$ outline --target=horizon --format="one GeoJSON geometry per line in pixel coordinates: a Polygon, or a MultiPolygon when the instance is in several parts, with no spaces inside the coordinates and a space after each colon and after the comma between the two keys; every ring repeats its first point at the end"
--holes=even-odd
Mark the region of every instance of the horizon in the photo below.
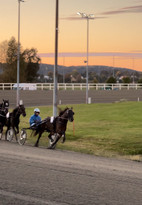
{"type": "MultiPolygon", "coordinates": [[[[59,0],[59,34],[58,49],[59,53],[69,53],[71,54],[84,53],[84,56],[64,56],[58,58],[58,63],[61,65],[83,65],[86,58],[85,54],[87,47],[87,26],[86,19],[82,19],[76,12],[83,12],[87,14],[94,14],[94,19],[89,21],[89,54],[94,53],[101,54],[97,56],[90,56],[88,61],[89,65],[103,65],[117,67],[125,67],[129,69],[134,69],[138,71],[142,71],[142,58],[137,56],[142,54],[142,43],[141,39],[142,29],[141,25],[142,15],[142,0],[99,0],[59,0]],[[130,54],[126,56],[115,56],[116,53],[130,54]]],[[[55,0],[26,0],[20,3],[20,42],[23,48],[36,48],[40,54],[47,54],[51,53],[54,54],[55,44],[55,0]]],[[[18,37],[18,0],[13,1],[9,0],[6,1],[0,0],[1,6],[0,10],[1,24],[1,31],[0,36],[1,42],[8,40],[13,36],[17,39],[18,37]]],[[[54,64],[54,57],[42,57],[42,63],[54,64]]]]}
{"type": "MultiPolygon", "coordinates": [[[[142,58],[142,53],[138,53],[132,52],[134,53],[111,52],[91,52],[88,54],[89,58],[89,62],[88,66],[106,66],[120,68],[124,68],[138,71],[142,72],[142,68],[141,64],[142,58]],[[101,56],[101,61],[104,60],[102,64],[100,63],[99,59],[101,56]],[[98,62],[98,64],[95,63],[98,62]],[[137,68],[136,66],[137,64],[137,68]]],[[[65,66],[67,67],[72,66],[85,66],[84,60],[85,62],[86,58],[86,53],[84,52],[80,53],[80,52],[75,53],[68,52],[64,53],[58,53],[58,59],[59,65],[65,66]],[[79,63],[80,61],[80,64],[74,63],[74,65],[73,65],[73,61],[77,58],[79,63]]],[[[54,64],[54,53],[38,53],[39,57],[43,58],[42,59],[42,63],[55,65],[54,64]]]]}
{"type": "MultiPolygon", "coordinates": [[[[88,65],[88,69],[90,67],[106,67],[106,69],[109,68],[107,69],[111,68],[114,69],[115,72],[115,69],[129,70],[139,72],[141,73],[142,71],[136,70],[131,68],[123,67],[115,67],[107,65],[88,65]]],[[[74,67],[84,67],[86,70],[86,65],[66,65],[58,64],[59,67],[63,67],[67,68],[74,67]]],[[[45,63],[41,63],[40,66],[45,65],[53,66],[54,68],[54,64],[45,63]]]]}

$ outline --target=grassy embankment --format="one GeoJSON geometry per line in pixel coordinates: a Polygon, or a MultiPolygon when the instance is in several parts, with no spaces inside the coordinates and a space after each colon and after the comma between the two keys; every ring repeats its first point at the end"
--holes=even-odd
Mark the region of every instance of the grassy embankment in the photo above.
{"type": "MultiPolygon", "coordinates": [[[[130,158],[138,161],[142,159],[142,102],[122,102],[121,103],[103,104],[93,104],[87,105],[83,104],[79,105],[72,105],[75,113],[74,119],[75,117],[74,126],[75,129],[73,133],[73,123],[68,122],[68,126],[66,134],[66,141],[63,145],[59,140],[57,147],[60,149],[76,151],[91,154],[102,156],[111,157],[121,157],[130,158]]],[[[29,127],[28,121],[30,116],[33,112],[33,108],[26,108],[27,115],[25,118],[21,117],[21,122],[20,127],[29,127]]],[[[52,116],[52,107],[40,107],[42,120],[43,119],[48,116],[52,116]]],[[[40,146],[48,146],[47,132],[44,134],[40,141],[40,146]]],[[[27,143],[34,144],[37,138],[38,137],[30,137],[30,132],[28,132],[28,138],[27,143]]],[[[62,104],[61,108],[66,108],[62,104]]]]}

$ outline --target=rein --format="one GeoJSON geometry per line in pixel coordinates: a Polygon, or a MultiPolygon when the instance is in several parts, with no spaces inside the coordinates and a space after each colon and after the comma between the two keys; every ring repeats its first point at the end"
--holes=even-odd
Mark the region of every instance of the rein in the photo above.
{"type": "Polygon", "coordinates": [[[3,111],[5,114],[5,115],[0,114],[0,116],[6,118],[6,112],[4,111],[6,110],[0,110],[1,111],[3,111]]]}
{"type": "Polygon", "coordinates": [[[1,116],[6,118],[7,117],[1,114],[0,115],[1,116]]]}
{"type": "MultiPolygon", "coordinates": [[[[19,115],[21,115],[18,111],[20,110],[17,110],[17,113],[16,111],[15,116],[11,116],[13,119],[19,117],[19,115]]],[[[13,113],[12,112],[12,114],[13,114],[13,113]]]]}
{"type": "Polygon", "coordinates": [[[68,119],[61,117],[57,117],[63,119],[68,121],[68,119]]]}
{"type": "Polygon", "coordinates": [[[20,109],[19,106],[15,113],[13,112],[11,112],[12,116],[9,116],[14,119],[19,118],[22,113],[21,114],[20,109]],[[16,115],[13,115],[14,114],[16,115]]]}

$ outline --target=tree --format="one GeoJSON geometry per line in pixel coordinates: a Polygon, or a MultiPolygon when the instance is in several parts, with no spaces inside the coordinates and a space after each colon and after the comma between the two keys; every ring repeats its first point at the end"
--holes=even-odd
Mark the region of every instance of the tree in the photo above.
{"type": "Polygon", "coordinates": [[[25,73],[26,82],[36,82],[38,75],[38,73],[37,73],[39,69],[39,64],[41,60],[37,55],[37,50],[34,48],[30,49],[26,49],[23,53],[22,55],[27,65],[26,64],[25,73]]]}
{"type": "Polygon", "coordinates": [[[100,79],[102,83],[106,81],[107,80],[109,76],[109,72],[106,70],[102,70],[100,74],[100,79]]]}
{"type": "Polygon", "coordinates": [[[131,81],[130,77],[123,77],[123,83],[127,83],[127,84],[131,82],[131,81]]]}
{"type": "Polygon", "coordinates": [[[75,78],[77,78],[78,74],[79,76],[80,74],[77,70],[73,70],[71,73],[71,75],[75,78]]]}
{"type": "Polygon", "coordinates": [[[67,83],[71,83],[71,75],[72,74],[68,73],[66,74],[65,75],[65,82],[67,83]]]}
{"type": "Polygon", "coordinates": [[[94,77],[93,83],[96,83],[94,84],[98,83],[98,81],[96,77],[94,77]]]}
{"type": "Polygon", "coordinates": [[[53,80],[53,73],[54,72],[50,71],[48,73],[49,78],[52,80],[53,80]]]}
{"type": "Polygon", "coordinates": [[[107,79],[106,83],[116,83],[116,78],[115,78],[112,76],[111,76],[107,79]]]}
{"type": "MultiPolygon", "coordinates": [[[[0,70],[2,73],[4,69],[6,64],[7,53],[8,45],[8,41],[3,41],[0,45],[0,70]]],[[[3,76],[1,73],[0,78],[0,82],[3,82],[3,76]]]]}
{"type": "Polygon", "coordinates": [[[94,82],[98,83],[98,78],[97,80],[98,76],[96,72],[89,72],[89,82],[91,82],[96,83],[94,82]]]}
{"type": "Polygon", "coordinates": [[[8,45],[6,57],[6,65],[4,69],[3,76],[3,81],[6,82],[16,82],[17,64],[17,45],[16,41],[14,37],[12,37],[8,43],[8,45]]]}
{"type": "Polygon", "coordinates": [[[59,83],[63,83],[63,75],[62,75],[58,73],[58,81],[59,83]]]}
{"type": "MultiPolygon", "coordinates": [[[[22,46],[20,49],[20,71],[19,76],[20,82],[36,82],[38,75],[37,73],[39,69],[39,64],[41,60],[40,59],[37,54],[37,50],[33,48],[31,49],[27,49],[23,51],[22,46]]],[[[17,82],[17,49],[18,45],[14,37],[12,37],[8,43],[8,45],[6,57],[6,66],[4,67],[4,71],[1,77],[2,80],[3,78],[3,82],[17,82]]]]}
{"type": "Polygon", "coordinates": [[[8,41],[3,41],[0,45],[0,63],[5,63],[6,61],[7,53],[8,45],[8,41]]]}
{"type": "Polygon", "coordinates": [[[142,84],[142,79],[141,77],[138,81],[138,83],[142,84]]]}

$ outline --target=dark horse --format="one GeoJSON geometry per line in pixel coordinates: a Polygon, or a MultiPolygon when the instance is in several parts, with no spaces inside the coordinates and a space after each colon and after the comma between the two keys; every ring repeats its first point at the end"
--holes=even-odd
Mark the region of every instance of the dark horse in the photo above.
{"type": "Polygon", "coordinates": [[[40,138],[42,135],[44,131],[46,131],[50,133],[48,136],[48,137],[51,141],[52,142],[48,148],[52,149],[53,148],[54,148],[59,139],[63,136],[63,144],[65,141],[65,134],[67,126],[68,119],[71,122],[73,122],[74,118],[73,117],[74,113],[72,109],[73,108],[67,108],[62,111],[60,111],[59,116],[58,116],[54,119],[53,123],[51,123],[51,119],[52,118],[48,117],[39,124],[35,132],[35,135],[39,134],[38,138],[35,144],[36,147],[38,147],[39,142],[40,138]],[[52,135],[56,135],[56,139],[54,140],[52,139],[52,135]]]}
{"type": "Polygon", "coordinates": [[[0,140],[2,138],[2,134],[4,125],[5,125],[7,120],[6,116],[8,112],[9,104],[9,100],[4,100],[3,98],[3,101],[0,105],[0,140]]]}
{"type": "MultiPolygon", "coordinates": [[[[15,131],[14,132],[16,139],[17,142],[17,135],[19,132],[20,114],[21,116],[22,114],[24,118],[26,115],[25,108],[23,104],[18,106],[9,114],[9,118],[7,118],[7,122],[6,124],[7,128],[6,135],[7,137],[7,133],[10,128],[11,128],[15,131]]],[[[6,139],[7,141],[7,138],[6,139]]]]}
{"type": "Polygon", "coordinates": [[[4,98],[2,103],[0,103],[0,110],[3,109],[8,109],[9,107],[9,100],[4,100],[4,98]]]}

